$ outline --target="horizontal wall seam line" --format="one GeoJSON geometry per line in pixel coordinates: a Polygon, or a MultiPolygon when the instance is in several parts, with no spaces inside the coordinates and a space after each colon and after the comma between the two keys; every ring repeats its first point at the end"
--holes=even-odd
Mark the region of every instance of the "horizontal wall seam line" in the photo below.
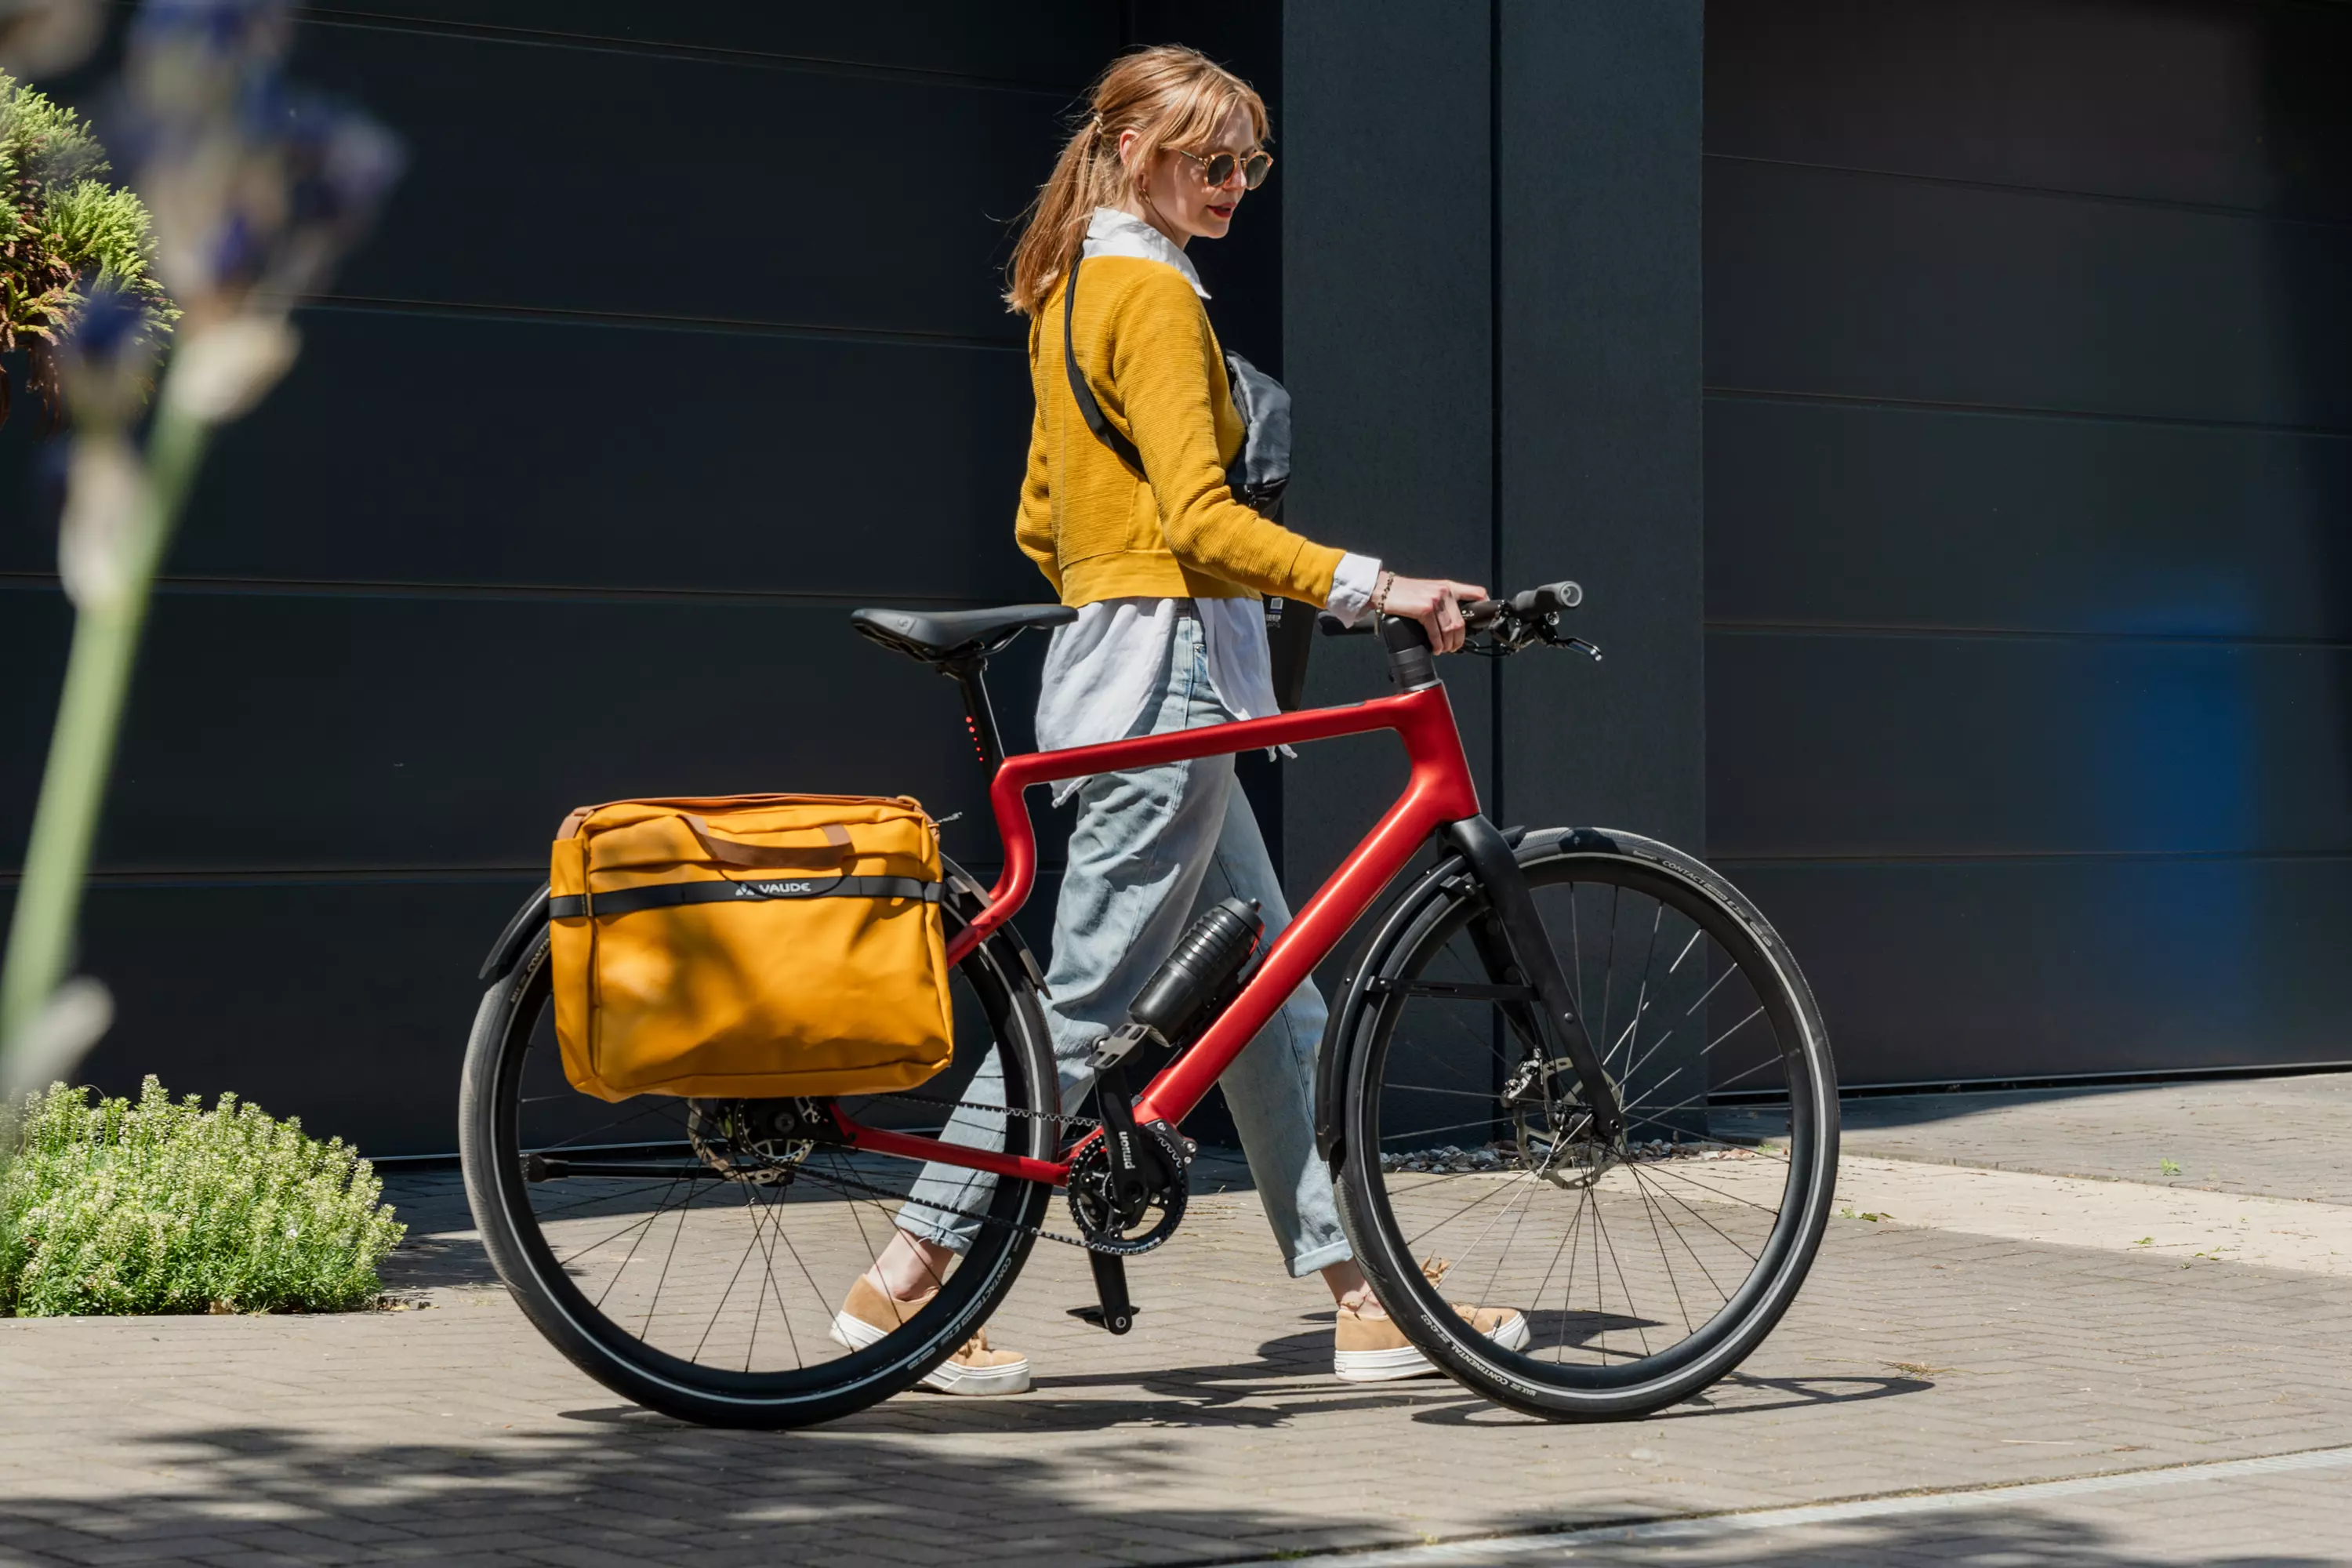
{"type": "Polygon", "coordinates": [[[1719,868],[1748,867],[1770,869],[1817,867],[1844,868],[1886,867],[2129,863],[2161,864],[2352,861],[2352,849],[2212,851],[2104,850],[1990,852],[1904,855],[1771,855],[1710,853],[1709,863],[1719,868]]]}
{"type": "Polygon", "coordinates": [[[962,72],[760,50],[521,27],[381,13],[339,11],[299,5],[292,14],[303,24],[355,31],[401,33],[453,37],[488,43],[649,58],[689,60],[756,68],[783,70],[1068,100],[1081,96],[1084,88],[962,72]]]}
{"type": "Polygon", "coordinates": [[[2330,229],[2352,229],[2352,219],[2295,216],[2255,208],[2056,186],[2042,186],[1892,169],[1828,163],[1706,151],[1704,161],[1794,169],[1963,189],[2180,213],[2237,220],[2330,229]]]}
{"type": "Polygon", "coordinates": [[[595,310],[587,309],[442,301],[331,293],[299,302],[303,312],[376,314],[541,324],[587,325],[624,330],[942,349],[1025,354],[1025,340],[1021,338],[759,320],[595,310]]]}
{"type": "Polygon", "coordinates": [[[1839,637],[1927,639],[2083,642],[2158,645],[2303,648],[2317,651],[2352,650],[2352,640],[2338,638],[2150,631],[2147,632],[1887,625],[1859,623],[1753,620],[1709,617],[1702,623],[1706,633],[1731,637],[1839,637]]]}
{"type": "MultiPolygon", "coordinates": [[[[518,880],[546,880],[549,868],[543,862],[511,866],[382,868],[229,868],[162,871],[110,869],[89,872],[88,879],[93,887],[117,889],[325,886],[417,886],[512,884],[518,880]]],[[[1002,867],[986,860],[969,859],[960,862],[967,872],[994,879],[1002,867]]],[[[0,869],[0,889],[11,889],[22,880],[21,868],[0,869]]],[[[1036,869],[1041,877],[1060,876],[1066,866],[1057,860],[1041,860],[1036,869]]]]}
{"type": "Polygon", "coordinates": [[[1810,405],[1876,407],[1906,411],[1948,413],[1977,416],[2101,423],[2198,429],[2236,430],[2338,439],[2352,438],[2352,429],[2269,422],[2220,419],[2068,409],[2052,406],[1996,405],[1875,395],[1708,384],[1702,386],[1703,398],[1810,405]]]}
{"type": "MultiPolygon", "coordinates": [[[[320,579],[276,579],[180,575],[158,578],[157,592],[173,596],[349,597],[397,599],[689,604],[717,607],[789,607],[846,608],[908,605],[940,608],[991,607],[1009,602],[1005,598],[887,591],[854,591],[653,588],[523,584],[488,584],[320,579]]],[[[0,571],[0,589],[60,592],[56,574],[0,571]]]]}

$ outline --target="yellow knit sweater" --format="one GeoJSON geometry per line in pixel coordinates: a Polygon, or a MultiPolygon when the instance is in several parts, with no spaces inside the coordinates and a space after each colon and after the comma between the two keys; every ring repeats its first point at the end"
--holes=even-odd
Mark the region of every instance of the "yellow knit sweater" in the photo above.
{"type": "Polygon", "coordinates": [[[1104,256],[1082,262],[1073,341],[1078,363],[1108,422],[1135,444],[1148,477],[1139,477],[1088,429],[1067,382],[1064,361],[1063,290],[1057,286],[1031,322],[1029,354],[1036,412],[1016,525],[1017,542],[1052,582],[1063,604],[1076,606],[1116,597],[1239,597],[1267,594],[1326,603],[1342,552],[1311,542],[1233,500],[1225,470],[1242,448],[1245,428],[1232,402],[1223,355],[1201,300],[1182,274],[1162,262],[1104,256]]]}

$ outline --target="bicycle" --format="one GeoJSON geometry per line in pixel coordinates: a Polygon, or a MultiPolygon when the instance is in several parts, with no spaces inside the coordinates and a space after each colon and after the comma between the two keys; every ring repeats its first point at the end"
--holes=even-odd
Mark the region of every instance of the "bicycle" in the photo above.
{"type": "MultiPolygon", "coordinates": [[[[564,1082],[551,1036],[545,887],[518,910],[492,948],[463,1074],[460,1133],[467,1193],[488,1253],[529,1319],[583,1371],[635,1402],[701,1424],[784,1428],[835,1419],[916,1384],[987,1321],[1040,1237],[1087,1249],[1099,1300],[1076,1312],[1117,1333],[1132,1325],[1123,1260],[1163,1245],[1183,1218],[1190,1146],[1178,1130],[1225,1067],[1424,849],[1435,858],[1386,908],[1337,986],[1318,1060],[1317,1133],[1357,1257],[1384,1309],[1434,1366],[1496,1403],[1552,1420],[1635,1418],[1686,1398],[1731,1371],[1766,1337],[1798,1292],[1824,1230],[1836,1170],[1839,1107],[1830,1048],[1814,1000],[1786,945],[1748,901],[1696,858],[1635,834],[1596,828],[1500,829],[1483,816],[1446,694],[1418,622],[1378,618],[1394,694],[1360,703],[1006,758],[984,686],[987,661],[1024,632],[1072,620],[1061,605],[959,612],[856,611],[857,630],[956,680],[1003,847],[1003,872],[988,890],[950,862],[943,901],[957,991],[957,1064],[913,1091],[828,1100],[594,1101],[564,1082]],[[1108,1036],[1087,1116],[1065,1104],[1042,1013],[1040,967],[1009,921],[1034,887],[1038,856],[1024,792],[1057,779],[1388,730],[1401,737],[1412,771],[1401,796],[1273,942],[1195,927],[1181,1007],[1108,1036]],[[836,1305],[890,1236],[895,1208],[926,1160],[981,1172],[974,1242],[925,1307],[864,1349],[835,1338],[836,1305]],[[1706,1122],[1709,1096],[1741,1088],[1787,1093],[1788,1135],[1742,1143],[1717,1136],[1706,1122]],[[1425,1255],[1529,1321],[1524,1350],[1487,1342],[1446,1304],[1425,1255]],[[961,1099],[984,1061],[995,1064],[1003,1103],[961,1099]],[[1165,1056],[1139,1095],[1127,1073],[1165,1056]],[[1048,1225],[1057,1189],[1075,1236],[1048,1225]],[[938,1136],[961,1110],[963,1142],[938,1136]]],[[[1599,651],[1559,626],[1581,590],[1560,584],[1469,607],[1474,650],[1496,658],[1547,645],[1599,651]]]]}

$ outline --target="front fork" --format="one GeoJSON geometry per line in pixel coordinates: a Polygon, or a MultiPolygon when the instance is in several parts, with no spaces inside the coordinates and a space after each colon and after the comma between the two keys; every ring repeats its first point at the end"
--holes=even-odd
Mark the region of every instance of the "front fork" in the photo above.
{"type": "Polygon", "coordinates": [[[1549,1057],[1542,1043],[1546,1032],[1556,1037],[1577,1075],[1594,1137],[1605,1144],[1618,1143],[1626,1125],[1618,1095],[1583,1025],[1549,933],[1515,854],[1501,832],[1482,815],[1448,824],[1443,832],[1486,892],[1494,927],[1475,921],[1471,931],[1496,981],[1529,986],[1535,993],[1536,1004],[1506,1003],[1506,1015],[1531,1049],[1549,1057]],[[1506,952],[1491,951],[1497,934],[1506,952]],[[1539,1009],[1542,1024],[1526,1015],[1539,1009]]]}

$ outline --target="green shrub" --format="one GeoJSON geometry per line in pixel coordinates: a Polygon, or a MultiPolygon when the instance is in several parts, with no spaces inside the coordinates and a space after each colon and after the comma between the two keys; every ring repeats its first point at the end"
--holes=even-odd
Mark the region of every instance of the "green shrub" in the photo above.
{"type": "Polygon", "coordinates": [[[405,1233],[381,1200],[381,1178],[340,1139],[323,1144],[303,1134],[299,1120],[278,1121],[226,1093],[209,1112],[193,1094],[175,1102],[152,1075],[135,1102],[58,1085],[27,1100],[14,1140],[15,1156],[0,1176],[0,1315],[141,1314],[245,1310],[332,1310],[365,1307],[381,1290],[376,1266],[405,1233]]]}
{"type": "MultiPolygon", "coordinates": [[[[180,314],[152,271],[155,249],[147,209],[135,194],[101,177],[112,172],[105,150],[79,116],[0,71],[0,352],[26,351],[30,384],[47,407],[53,423],[61,412],[59,347],[95,285],[114,288],[138,307],[147,338],[157,339],[180,314]]],[[[0,365],[0,423],[6,422],[12,401],[12,384],[5,365],[0,365]]]]}

